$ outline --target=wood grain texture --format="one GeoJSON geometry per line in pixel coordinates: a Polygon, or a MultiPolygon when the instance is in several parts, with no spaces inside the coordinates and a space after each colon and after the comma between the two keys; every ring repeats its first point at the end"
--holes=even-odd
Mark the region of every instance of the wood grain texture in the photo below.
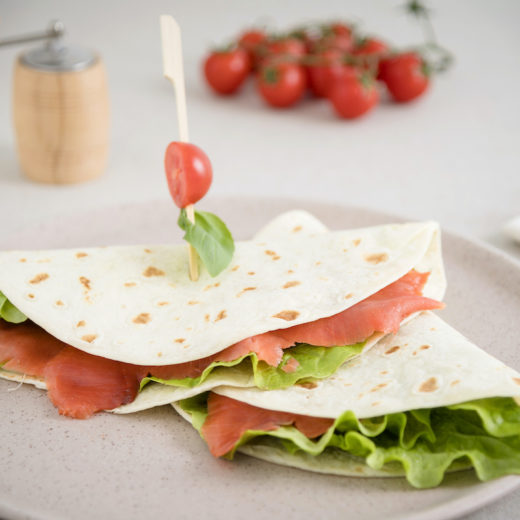
{"type": "Polygon", "coordinates": [[[92,66],[84,70],[65,72],[47,72],[28,67],[19,60],[15,62],[13,93],[13,116],[19,158],[23,172],[31,179],[38,182],[58,184],[76,183],[96,178],[105,170],[108,152],[109,116],[109,104],[105,69],[102,61],[99,57],[92,66]]]}

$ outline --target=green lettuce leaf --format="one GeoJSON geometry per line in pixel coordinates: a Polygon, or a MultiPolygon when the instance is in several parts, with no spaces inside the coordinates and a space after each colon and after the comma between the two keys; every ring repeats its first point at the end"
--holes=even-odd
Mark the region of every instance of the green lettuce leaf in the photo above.
{"type": "MultiPolygon", "coordinates": [[[[400,464],[410,485],[419,488],[429,488],[440,484],[447,470],[463,464],[474,468],[478,478],[484,481],[510,474],[520,474],[520,408],[512,398],[499,397],[478,400],[445,407],[396,413],[370,419],[358,419],[350,410],[343,413],[325,434],[315,440],[308,439],[293,426],[284,426],[272,431],[247,431],[226,457],[231,459],[238,447],[246,443],[261,443],[263,438],[271,438],[271,445],[295,455],[302,453],[318,457],[323,453],[330,455],[336,449],[362,459],[368,467],[379,470],[388,465],[400,464]]],[[[200,432],[207,415],[207,393],[180,402],[181,407],[190,414],[195,428],[200,432]]]]}
{"type": "Polygon", "coordinates": [[[233,238],[229,230],[223,221],[217,216],[209,212],[195,211],[195,222],[194,224],[189,220],[185,209],[182,209],[178,220],[178,224],[181,229],[185,231],[184,239],[195,248],[207,270],[212,277],[216,276],[228,266],[232,259],[235,248],[233,238]]]}
{"type": "Polygon", "coordinates": [[[301,344],[285,350],[280,364],[276,367],[271,366],[264,362],[258,360],[256,353],[251,353],[230,362],[213,362],[196,378],[190,378],[166,380],[154,377],[144,378],[141,383],[141,390],[149,381],[175,386],[191,388],[200,384],[206,379],[215,368],[223,366],[228,367],[240,366],[241,369],[251,371],[254,383],[259,388],[272,390],[289,387],[297,383],[310,382],[314,379],[322,379],[330,376],[345,362],[362,352],[365,342],[352,345],[331,347],[320,347],[301,344]],[[287,373],[282,368],[293,358],[300,364],[295,371],[287,373]]]}
{"type": "Polygon", "coordinates": [[[13,305],[0,290],[0,318],[1,318],[8,322],[15,323],[20,323],[26,321],[27,317],[13,305]]]}

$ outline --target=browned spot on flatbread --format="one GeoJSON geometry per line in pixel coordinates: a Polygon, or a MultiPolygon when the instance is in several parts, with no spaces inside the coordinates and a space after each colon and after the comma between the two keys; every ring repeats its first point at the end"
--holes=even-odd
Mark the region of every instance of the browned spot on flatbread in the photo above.
{"type": "Polygon", "coordinates": [[[160,301],[162,302],[158,302],[157,305],[158,306],[165,306],[170,304],[170,302],[166,301],[160,301]]]}
{"type": "Polygon", "coordinates": [[[514,383],[520,386],[520,378],[514,377],[512,379],[514,383]]]}
{"type": "Polygon", "coordinates": [[[265,254],[271,256],[276,256],[276,252],[275,252],[271,250],[265,250],[265,254]]]}
{"type": "Polygon", "coordinates": [[[352,383],[344,383],[344,385],[342,386],[348,387],[352,386],[352,383]]]}
{"type": "Polygon", "coordinates": [[[434,327],[430,328],[430,331],[435,331],[436,329],[437,328],[434,327]]]}
{"type": "Polygon", "coordinates": [[[132,319],[133,323],[140,324],[145,324],[151,321],[151,318],[149,313],[141,313],[132,319]]]}
{"type": "Polygon", "coordinates": [[[302,230],[302,226],[300,225],[295,226],[292,230],[292,232],[298,232],[302,230]]]}
{"type": "Polygon", "coordinates": [[[294,271],[290,269],[286,272],[289,274],[293,274],[294,272],[294,271]]]}
{"type": "Polygon", "coordinates": [[[188,305],[195,305],[200,303],[200,302],[196,300],[192,300],[188,302],[188,305]]]}
{"type": "Polygon", "coordinates": [[[451,382],[450,385],[452,387],[453,387],[459,384],[460,382],[460,380],[455,380],[451,382]]]}
{"type": "Polygon", "coordinates": [[[143,273],[143,276],[148,277],[164,276],[165,275],[164,271],[153,266],[149,266],[143,273]]]}
{"type": "Polygon", "coordinates": [[[316,264],[314,265],[318,266],[322,264],[322,262],[320,261],[318,261],[314,263],[316,264]]]}
{"type": "Polygon", "coordinates": [[[280,259],[281,257],[277,255],[275,256],[273,256],[272,259],[274,261],[276,261],[280,259]]]}
{"type": "Polygon", "coordinates": [[[353,297],[353,294],[352,293],[348,293],[345,297],[345,299],[349,299],[353,297]]]}
{"type": "Polygon", "coordinates": [[[357,399],[360,399],[364,397],[364,395],[365,394],[361,393],[359,395],[358,393],[357,399]]]}
{"type": "Polygon", "coordinates": [[[384,370],[380,372],[381,375],[385,375],[389,373],[388,372],[387,370],[384,370]]]}
{"type": "Polygon", "coordinates": [[[48,279],[49,278],[49,274],[45,273],[39,273],[41,274],[37,274],[33,279],[31,279],[29,283],[33,284],[37,284],[48,279]]]}
{"type": "Polygon", "coordinates": [[[400,349],[400,348],[401,347],[396,345],[385,351],[385,354],[392,354],[396,352],[400,349]]]}
{"type": "Polygon", "coordinates": [[[216,322],[226,318],[227,317],[227,313],[226,310],[221,310],[215,319],[214,322],[216,322]]]}
{"type": "Polygon", "coordinates": [[[81,320],[77,322],[76,327],[82,327],[86,325],[86,322],[83,320],[81,320]]]}
{"type": "Polygon", "coordinates": [[[210,315],[208,314],[206,314],[204,318],[206,322],[209,322],[210,320],[210,315]]]}
{"type": "Polygon", "coordinates": [[[56,306],[62,306],[64,305],[63,301],[59,300],[58,300],[55,302],[56,306]]]}
{"type": "Polygon", "coordinates": [[[91,283],[89,279],[83,276],[82,275],[79,279],[80,283],[84,286],[86,290],[90,290],[91,288],[91,283]]]}
{"type": "Polygon", "coordinates": [[[371,406],[377,406],[381,404],[380,402],[373,402],[372,401],[371,406]]]}
{"type": "Polygon", "coordinates": [[[429,345],[422,345],[420,348],[420,350],[426,350],[432,347],[429,345]]]}
{"type": "Polygon", "coordinates": [[[88,256],[88,254],[84,252],[77,252],[75,256],[79,259],[79,258],[83,258],[87,256],[88,256]]]}
{"type": "Polygon", "coordinates": [[[253,271],[251,271],[246,274],[250,275],[255,275],[255,272],[253,271]]]}
{"type": "Polygon", "coordinates": [[[301,314],[297,311],[291,310],[284,310],[272,316],[276,318],[282,319],[286,321],[291,321],[295,319],[301,314]]]}
{"type": "Polygon", "coordinates": [[[432,392],[438,389],[438,383],[436,377],[432,377],[420,384],[419,391],[422,392],[432,392]]]}
{"type": "Polygon", "coordinates": [[[343,251],[344,252],[348,252],[348,249],[344,248],[343,251]]]}
{"type": "Polygon", "coordinates": [[[185,342],[185,338],[178,338],[173,341],[176,343],[183,343],[185,342]]]}
{"type": "Polygon", "coordinates": [[[136,283],[134,282],[128,282],[124,283],[124,286],[127,287],[132,287],[136,286],[136,283]]]}
{"type": "Polygon", "coordinates": [[[88,334],[83,336],[82,335],[81,339],[86,342],[91,343],[98,337],[97,334],[88,334]]]}
{"type": "Polygon", "coordinates": [[[238,270],[240,266],[239,265],[235,265],[231,270],[232,271],[236,271],[238,270]]]}
{"type": "Polygon", "coordinates": [[[387,386],[388,384],[386,381],[385,383],[381,383],[377,385],[370,390],[371,393],[378,391],[383,388],[387,386]]]}
{"type": "Polygon", "coordinates": [[[27,297],[30,299],[34,299],[35,297],[35,295],[31,293],[27,294],[27,297]]]}
{"type": "Polygon", "coordinates": [[[220,282],[215,282],[217,283],[211,284],[209,285],[204,288],[204,291],[206,291],[212,288],[215,288],[220,286],[220,282]]]}
{"type": "Polygon", "coordinates": [[[148,254],[152,253],[152,250],[148,248],[146,248],[145,247],[144,252],[148,254]]]}
{"type": "Polygon", "coordinates": [[[314,382],[303,382],[301,383],[297,383],[297,387],[298,386],[308,389],[313,389],[317,387],[318,385],[314,382]]]}
{"type": "Polygon", "coordinates": [[[376,265],[383,262],[387,261],[389,257],[387,253],[375,253],[371,254],[365,255],[365,261],[373,264],[376,265]]]}
{"type": "Polygon", "coordinates": [[[361,244],[361,239],[354,239],[352,242],[355,247],[359,246],[360,242],[361,244]]]}
{"type": "Polygon", "coordinates": [[[245,292],[252,291],[257,289],[257,287],[245,287],[238,293],[237,293],[236,297],[241,297],[245,292]]]}
{"type": "Polygon", "coordinates": [[[157,355],[157,357],[162,357],[162,352],[158,352],[157,355]]]}
{"type": "Polygon", "coordinates": [[[301,284],[301,282],[299,281],[287,281],[283,286],[284,289],[290,288],[301,284]]]}
{"type": "Polygon", "coordinates": [[[24,263],[28,260],[25,258],[21,258],[20,257],[19,262],[24,263]]]}

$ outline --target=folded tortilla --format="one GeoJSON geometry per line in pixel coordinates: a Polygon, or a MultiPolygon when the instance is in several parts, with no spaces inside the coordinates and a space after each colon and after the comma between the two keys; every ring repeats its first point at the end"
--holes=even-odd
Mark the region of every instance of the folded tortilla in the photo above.
{"type": "MultiPolygon", "coordinates": [[[[237,446],[239,451],[264,460],[318,472],[352,476],[406,476],[415,487],[431,487],[439,484],[446,472],[473,466],[482,480],[520,471],[520,405],[520,374],[479,348],[431,312],[425,312],[401,327],[396,335],[388,335],[361,356],[345,364],[331,378],[282,390],[264,391],[253,388],[235,388],[231,379],[229,385],[213,388],[214,393],[263,409],[336,420],[334,425],[318,439],[308,439],[293,426],[282,426],[272,432],[251,432],[243,436],[237,446]]],[[[193,422],[195,417],[199,431],[204,421],[204,406],[199,402],[187,400],[173,406],[186,419],[193,422]]]]}
{"type": "MultiPolygon", "coordinates": [[[[210,356],[247,337],[333,315],[347,309],[398,279],[413,269],[431,272],[422,294],[437,301],[442,299],[446,286],[441,254],[438,225],[434,222],[397,224],[328,233],[324,225],[305,211],[293,211],[280,216],[260,231],[252,241],[238,243],[232,264],[215,279],[203,272],[197,282],[190,281],[186,273],[186,246],[134,246],[45,251],[12,251],[0,253],[0,290],[18,309],[52,335],[65,343],[85,352],[105,358],[140,365],[167,365],[192,361],[210,356]]],[[[171,387],[154,384],[147,385],[134,402],[113,411],[127,413],[174,401],[220,384],[223,377],[233,367],[219,367],[196,389],[171,387]]],[[[0,369],[0,377],[46,387],[42,379],[0,369]]],[[[244,386],[254,385],[250,371],[239,368],[233,369],[234,379],[244,386]]],[[[365,344],[365,350],[378,341],[383,334],[375,333],[365,344]]]]}

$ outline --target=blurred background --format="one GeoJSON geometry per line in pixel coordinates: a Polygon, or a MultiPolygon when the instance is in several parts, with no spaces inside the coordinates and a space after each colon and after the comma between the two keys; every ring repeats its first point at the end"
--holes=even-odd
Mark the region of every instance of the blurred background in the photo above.
{"type": "Polygon", "coordinates": [[[284,110],[267,109],[250,82],[237,97],[219,98],[211,93],[201,75],[201,61],[211,46],[224,44],[250,26],[260,24],[277,31],[308,21],[339,19],[353,20],[366,33],[376,35],[399,47],[422,42],[421,26],[403,11],[403,1],[379,0],[362,1],[240,0],[168,0],[128,1],[0,0],[0,39],[45,28],[50,20],[58,18],[65,22],[67,43],[81,44],[100,53],[106,65],[111,113],[109,160],[104,176],[87,183],[62,186],[38,184],[27,180],[21,173],[16,151],[12,121],[12,73],[17,54],[36,44],[0,48],[0,201],[3,219],[2,234],[36,222],[44,217],[125,203],[168,198],[162,163],[166,144],[178,137],[173,89],[162,75],[159,14],[173,14],[182,27],[191,140],[207,151],[214,167],[214,181],[209,195],[284,197],[325,201],[375,209],[410,218],[439,220],[446,229],[489,242],[520,258],[519,250],[501,234],[502,224],[520,212],[520,104],[518,95],[520,35],[518,28],[520,5],[516,0],[491,2],[484,0],[429,0],[438,40],[455,54],[456,63],[447,73],[434,79],[430,91],[416,102],[401,106],[387,102],[359,121],[338,120],[325,100],[304,101],[296,108],[284,110]]]}

